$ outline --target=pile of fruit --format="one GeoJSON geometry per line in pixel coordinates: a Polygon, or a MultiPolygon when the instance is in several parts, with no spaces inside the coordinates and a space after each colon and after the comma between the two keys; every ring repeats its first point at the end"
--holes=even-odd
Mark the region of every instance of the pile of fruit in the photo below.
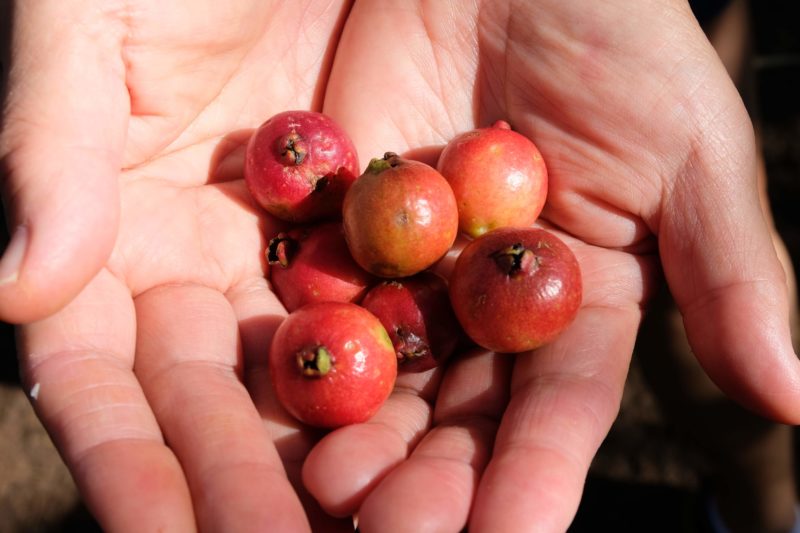
{"type": "Polygon", "coordinates": [[[515,353],[531,350],[555,339],[574,319],[582,298],[581,270],[571,250],[551,232],[531,227],[544,207],[547,191],[547,170],[540,152],[528,138],[514,131],[504,121],[455,136],[442,151],[436,168],[389,152],[372,160],[361,174],[356,149],[345,131],[328,116],[310,111],[289,111],[273,116],[254,132],[247,146],[244,174],[251,195],[268,213],[290,223],[293,228],[272,237],[268,246],[269,278],[273,289],[290,314],[277,329],[269,353],[270,374],[278,399],[293,416],[310,425],[332,428],[368,420],[392,392],[398,372],[423,372],[442,364],[468,340],[494,352],[515,353]],[[448,281],[431,269],[452,249],[459,231],[472,239],[459,254],[448,281]]]}

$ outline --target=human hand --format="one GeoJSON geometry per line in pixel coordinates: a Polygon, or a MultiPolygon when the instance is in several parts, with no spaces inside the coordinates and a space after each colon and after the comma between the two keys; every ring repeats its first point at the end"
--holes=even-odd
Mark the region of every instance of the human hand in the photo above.
{"type": "MultiPolygon", "coordinates": [[[[501,116],[535,139],[551,166],[551,197],[544,221],[566,232],[583,265],[586,290],[584,309],[572,329],[553,345],[517,360],[478,352],[456,362],[444,373],[402,378],[396,394],[373,422],[336,431],[311,454],[304,478],[325,507],[341,515],[358,508],[364,529],[375,523],[415,529],[424,519],[463,522],[471,511],[472,528],[528,525],[531,519],[546,529],[564,529],[574,513],[589,461],[615,415],[642,303],[654,279],[651,236],[657,234],[668,278],[687,315],[736,312],[730,301],[742,298],[762,317],[763,329],[751,332],[716,319],[713,330],[694,333],[699,357],[731,393],[774,416],[792,421],[797,371],[773,302],[782,298],[780,274],[763,241],[748,189],[751,141],[735,128],[749,123],[687,13],[652,3],[631,10],[610,3],[573,12],[571,3],[514,6],[490,1],[471,12],[441,2],[415,10],[375,1],[354,6],[324,107],[352,133],[363,156],[440,145],[455,133],[501,116]],[[753,362],[743,362],[747,346],[770,347],[757,380],[752,379],[753,362]],[[717,161],[727,141],[743,150],[730,161],[717,161]],[[720,236],[745,238],[746,248],[734,249],[720,236]],[[679,269],[687,261],[697,269],[692,278],[679,269]],[[747,256],[746,272],[730,260],[747,256]],[[664,111],[656,128],[651,107],[664,111]],[[740,219],[756,225],[752,233],[743,230],[740,219]],[[718,226],[697,226],[711,216],[718,226]],[[747,280],[764,279],[758,291],[747,280]],[[673,30],[688,38],[673,43],[673,30]],[[400,463],[419,440],[410,460],[400,463]]],[[[258,213],[247,204],[240,183],[224,181],[236,167],[235,157],[211,171],[213,184],[204,186],[215,143],[228,131],[251,126],[280,108],[315,106],[314,73],[294,64],[307,77],[304,94],[245,104],[238,119],[222,112],[241,103],[234,88],[267,76],[264,65],[237,72],[215,98],[197,98],[198,119],[189,126],[172,116],[172,135],[123,133],[115,141],[124,146],[115,152],[84,116],[113,117],[116,105],[96,115],[77,112],[71,126],[86,126],[102,149],[89,152],[123,155],[150,138],[176,146],[150,154],[122,176],[120,233],[65,242],[54,257],[75,268],[63,278],[26,272],[0,289],[1,306],[18,296],[16,310],[0,309],[19,321],[60,307],[103,262],[103,239],[117,242],[109,263],[73,303],[53,317],[24,329],[22,340],[26,378],[42,387],[37,406],[97,514],[105,524],[160,523],[167,515],[190,521],[191,505],[186,486],[192,487],[198,519],[230,527],[239,519],[255,525],[279,508],[289,520],[303,520],[279,469],[273,447],[259,430],[235,377],[239,360],[230,353],[257,354],[282,312],[265,287],[258,258],[246,251],[261,246],[258,213]],[[162,489],[147,499],[125,500],[144,470],[162,489]],[[221,509],[212,503],[222,493],[241,504],[221,509]],[[261,501],[270,482],[274,490],[271,508],[261,501]],[[95,252],[74,263],[80,246],[95,252]],[[245,419],[230,427],[227,415],[238,413],[245,419]],[[236,445],[228,458],[218,451],[236,445]],[[160,441],[165,434],[175,455],[160,441]],[[257,502],[240,497],[245,489],[257,502]],[[113,476],[101,475],[113,463],[113,476]]],[[[315,436],[276,418],[261,369],[254,360],[245,379],[285,459],[301,461],[315,436]]],[[[74,193],[45,197],[43,179],[12,204],[36,213],[61,214],[79,227],[65,236],[80,239],[96,224],[83,213],[98,197],[48,206],[52,198],[78,198],[74,193]]],[[[35,173],[33,130],[7,124],[3,136],[7,163],[14,188],[35,173]]],[[[94,190],[115,199],[117,183],[102,180],[120,164],[100,158],[94,190]]],[[[58,123],[59,113],[45,106],[40,124],[58,123]]],[[[80,159],[65,148],[52,162],[80,159]]],[[[12,107],[21,118],[38,101],[12,107]]],[[[176,87],[204,88],[171,75],[176,87]]],[[[38,145],[65,146],[55,136],[38,145]]],[[[220,74],[215,65],[192,73],[220,74]]],[[[32,248],[25,264],[40,265],[32,248]]],[[[69,180],[49,180],[72,192],[69,180]]]]}
{"type": "MultiPolygon", "coordinates": [[[[260,414],[242,382],[243,368],[264,354],[266,341],[284,313],[264,280],[263,240],[276,226],[251,204],[241,178],[241,147],[251,129],[273,113],[286,109],[319,107],[333,50],[347,7],[344,2],[192,2],[18,2],[14,4],[14,51],[0,145],[13,240],[0,269],[0,318],[29,323],[20,328],[19,353],[25,387],[39,392],[33,405],[70,468],[87,504],[104,529],[113,531],[268,530],[300,531],[308,527],[308,518],[284,471],[278,447],[290,474],[303,455],[304,433],[274,410],[254,386],[260,414]],[[18,273],[9,262],[18,250],[23,263],[18,273]]],[[[353,527],[346,521],[325,522],[324,530],[353,527]]]]}
{"type": "Polygon", "coordinates": [[[379,154],[387,148],[426,155],[425,147],[440,147],[456,133],[503,118],[536,142],[550,169],[550,192],[542,221],[568,239],[582,265],[585,290],[583,307],[574,325],[550,346],[514,358],[478,352],[454,361],[444,372],[403,382],[384,410],[368,424],[344,428],[324,438],[307,459],[303,474],[307,487],[331,513],[346,514],[357,510],[363,531],[459,530],[469,519],[470,531],[565,531],[577,509],[589,464],[615,417],[644,304],[663,274],[682,311],[693,350],[708,373],[729,395],[762,414],[793,424],[800,420],[798,362],[790,344],[786,284],[758,204],[752,127],[737,93],[684,2],[480,2],[468,4],[452,2],[402,4],[378,1],[357,3],[350,14],[327,90],[325,108],[352,134],[361,154],[379,154]]]}

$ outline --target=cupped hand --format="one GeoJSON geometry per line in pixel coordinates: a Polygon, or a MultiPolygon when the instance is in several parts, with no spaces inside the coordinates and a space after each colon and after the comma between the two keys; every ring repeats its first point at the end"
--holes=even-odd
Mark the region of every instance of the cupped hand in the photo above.
{"type": "MultiPolygon", "coordinates": [[[[469,519],[471,531],[564,530],[574,514],[589,463],[616,414],[642,308],[661,268],[686,319],[692,345],[709,374],[731,395],[766,414],[787,421],[800,421],[797,362],[789,342],[784,280],[758,207],[751,126],[735,92],[684,2],[510,2],[375,2],[329,3],[176,4],[149,6],[133,3],[68,8],[57,2],[18,6],[15,63],[1,140],[14,238],[0,268],[0,312],[6,320],[25,321],[56,313],[22,329],[20,348],[26,384],[38,384],[36,406],[97,516],[108,529],[200,526],[211,529],[304,528],[307,520],[280,463],[293,477],[319,435],[282,417],[266,385],[262,350],[284,313],[264,282],[261,249],[273,225],[246,199],[238,157],[248,129],[280,109],[320,107],[339,121],[356,141],[362,161],[391,149],[433,161],[437,150],[454,134],[502,117],[537,143],[550,167],[550,197],[541,223],[562,234],[581,260],[585,287],[583,308],[573,326],[552,345],[514,358],[475,350],[440,371],[400,378],[396,392],[373,421],[332,432],[313,448],[303,469],[303,481],[324,508],[338,517],[357,512],[363,531],[459,530],[469,519]],[[336,48],[336,56],[327,85],[327,64],[336,48]],[[12,268],[19,249],[23,269],[12,268]]],[[[350,527],[345,520],[325,522],[325,528],[350,527]]]]}
{"type": "Polygon", "coordinates": [[[800,421],[800,369],[790,342],[786,282],[759,207],[752,127],[735,89],[684,1],[641,2],[513,1],[395,3],[388,0],[356,3],[345,26],[326,93],[325,108],[351,132],[362,153],[378,155],[387,149],[435,159],[436,150],[457,133],[504,118],[536,142],[549,166],[550,192],[541,223],[562,235],[576,252],[583,270],[585,292],[582,308],[574,324],[551,345],[514,357],[476,352],[455,361],[443,374],[404,384],[372,423],[345,428],[325,437],[311,453],[302,472],[306,485],[328,511],[343,515],[357,511],[363,531],[457,531],[469,521],[470,531],[565,531],[575,513],[590,462],[616,415],[644,304],[663,275],[682,312],[693,349],[706,371],[729,395],[762,414],[790,423],[800,421]]]}
{"type": "MultiPolygon", "coordinates": [[[[255,359],[253,379],[266,378],[256,370],[272,331],[285,313],[265,282],[264,241],[276,227],[250,201],[241,176],[242,147],[252,129],[279,110],[319,108],[336,41],[349,7],[345,2],[188,1],[174,2],[15,2],[12,64],[0,143],[12,240],[0,269],[0,317],[20,323],[19,348],[24,385],[36,393],[34,404],[99,523],[108,531],[215,531],[303,531],[312,522],[286,475],[303,456],[304,434],[285,420],[262,395],[257,409],[243,382],[243,368],[255,359]]],[[[351,520],[324,522],[323,530],[352,529],[351,520]]]]}

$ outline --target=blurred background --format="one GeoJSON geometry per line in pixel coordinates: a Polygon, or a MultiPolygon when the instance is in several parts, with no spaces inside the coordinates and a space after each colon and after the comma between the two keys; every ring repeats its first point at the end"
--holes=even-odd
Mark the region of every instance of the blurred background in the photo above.
{"type": "MultiPolygon", "coordinates": [[[[571,531],[711,532],[707,504],[712,493],[713,452],[666,407],[648,375],[645,350],[640,346],[635,354],[620,414],[592,465],[585,494],[571,531]]],[[[764,0],[742,3],[751,32],[750,46],[744,58],[741,86],[759,129],[768,180],[768,191],[777,228],[795,265],[800,265],[800,3],[796,0],[764,0]]],[[[99,531],[82,504],[69,475],[19,385],[12,326],[0,322],[0,532],[99,531]]],[[[800,480],[800,434],[797,428],[788,428],[793,437],[789,467],[800,480]]],[[[0,226],[0,245],[4,246],[8,238],[5,228],[0,226]]],[[[705,2],[713,16],[715,2],[705,2]]]]}

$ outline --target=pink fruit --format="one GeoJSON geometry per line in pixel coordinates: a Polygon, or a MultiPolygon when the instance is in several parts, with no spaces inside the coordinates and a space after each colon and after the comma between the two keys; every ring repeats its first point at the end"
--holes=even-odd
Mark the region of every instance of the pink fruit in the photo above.
{"type": "Polygon", "coordinates": [[[397,356],[400,371],[421,372],[439,365],[452,355],[463,334],[454,314],[450,303],[446,281],[440,276],[430,271],[423,271],[411,277],[385,281],[371,288],[363,300],[361,305],[374,314],[385,327],[394,346],[397,356]]]}
{"type": "Polygon", "coordinates": [[[285,233],[281,233],[270,241],[267,252],[268,261],[271,266],[269,275],[273,290],[289,312],[309,303],[324,301],[359,302],[374,280],[373,276],[364,270],[352,259],[347,248],[341,224],[337,222],[329,222],[313,226],[294,229],[285,233]]]}
{"type": "Polygon", "coordinates": [[[245,181],[252,196],[267,211],[278,218],[292,222],[308,222],[325,218],[339,216],[344,195],[360,171],[355,147],[345,131],[329,117],[320,113],[308,111],[286,111],[273,116],[259,127],[250,138],[246,150],[244,169],[245,181]]]}
{"type": "Polygon", "coordinates": [[[290,414],[304,423],[318,427],[333,428],[366,421],[376,412],[389,396],[397,376],[397,365],[395,353],[387,334],[379,320],[366,310],[354,304],[337,302],[322,302],[305,306],[291,313],[275,331],[269,355],[269,371],[277,398],[290,414]]]}
{"type": "Polygon", "coordinates": [[[382,159],[373,159],[366,170],[351,187],[345,198],[343,209],[343,221],[346,239],[352,256],[366,270],[380,276],[390,278],[410,276],[427,268],[441,258],[453,244],[457,233],[458,217],[455,198],[447,181],[433,168],[421,162],[405,159],[389,151],[382,159]]]}
{"type": "Polygon", "coordinates": [[[475,238],[493,229],[508,226],[529,226],[536,220],[543,208],[548,190],[547,169],[538,148],[526,137],[512,130],[506,121],[498,121],[491,127],[478,129],[458,135],[449,142],[440,156],[437,168],[450,183],[458,204],[460,230],[475,238]]]}
{"type": "Polygon", "coordinates": [[[468,335],[480,346],[498,352],[520,352],[536,348],[553,340],[574,320],[582,300],[582,282],[578,262],[571,250],[553,234],[544,230],[531,228],[501,228],[488,233],[469,243],[459,255],[449,281],[451,301],[458,320],[468,335]]]}

